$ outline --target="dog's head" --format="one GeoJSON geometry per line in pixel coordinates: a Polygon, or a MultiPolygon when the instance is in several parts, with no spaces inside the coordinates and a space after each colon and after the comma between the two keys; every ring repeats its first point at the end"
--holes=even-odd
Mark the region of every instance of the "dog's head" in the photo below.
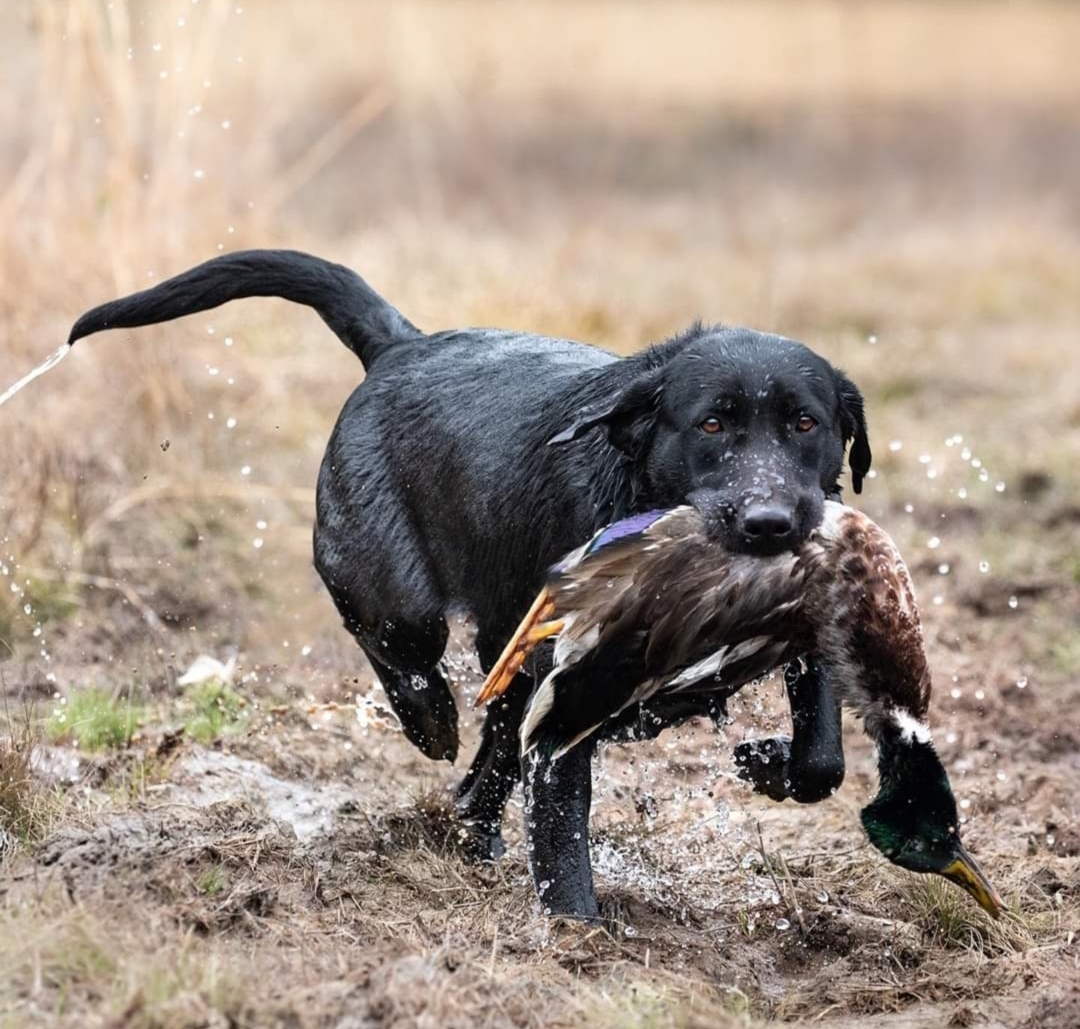
{"type": "Polygon", "coordinates": [[[611,444],[629,459],[643,502],[660,507],[690,501],[709,518],[710,524],[730,548],[765,555],[797,547],[821,521],[825,497],[838,495],[844,454],[848,445],[853,488],[858,494],[872,462],[861,393],[843,373],[798,342],[744,329],[701,329],[658,349],[636,377],[609,400],[592,406],[551,442],[566,442],[594,428],[602,428],[611,444]]]}

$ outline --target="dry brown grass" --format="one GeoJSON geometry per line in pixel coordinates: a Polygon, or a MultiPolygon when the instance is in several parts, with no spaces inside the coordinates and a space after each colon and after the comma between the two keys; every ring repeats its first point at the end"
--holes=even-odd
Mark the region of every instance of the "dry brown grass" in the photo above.
{"type": "MultiPolygon", "coordinates": [[[[395,736],[340,715],[309,716],[312,701],[346,701],[372,682],[309,567],[312,485],[323,442],[359,370],[310,313],[255,301],[172,325],[91,339],[0,413],[0,681],[13,711],[33,701],[41,718],[85,686],[138,703],[146,724],[124,752],[41,748],[39,775],[27,771],[38,727],[17,723],[0,744],[0,802],[24,839],[0,880],[0,1024],[87,1027],[513,1025],[707,1026],[805,1019],[838,1029],[867,1025],[1068,1023],[1080,920],[1080,846],[1074,779],[1080,736],[1065,716],[1080,702],[1080,558],[1075,547],[1080,429],[1076,297],[1080,292],[1080,144],[1074,127],[1080,72],[1071,50],[1080,11],[1062,3],[744,2],[670,4],[358,2],[252,4],[66,0],[32,6],[0,0],[0,282],[0,387],[55,349],[83,308],[234,246],[299,245],[351,263],[422,326],[495,323],[595,340],[625,352],[703,315],[796,334],[848,369],[867,392],[877,472],[863,502],[900,540],[919,581],[937,683],[934,728],[968,819],[966,838],[1006,895],[1010,916],[992,925],[953,891],[886,869],[856,829],[874,769],[865,739],[848,732],[849,781],[832,802],[810,809],[770,805],[731,783],[730,741],[785,725],[775,688],[745,694],[725,738],[693,726],[645,746],[605,750],[598,773],[594,847],[606,919],[604,929],[549,924],[533,902],[512,809],[507,860],[476,869],[456,857],[444,797],[452,772],[430,768],[395,736]],[[204,753],[175,733],[191,710],[175,680],[194,655],[237,653],[246,729],[204,753]],[[289,794],[313,806],[333,830],[299,840],[281,822],[289,794]],[[40,820],[38,800],[59,788],[65,799],[40,820]]],[[[463,691],[475,688],[475,662],[455,650],[452,667],[463,691]]]]}
{"type": "Polygon", "coordinates": [[[35,774],[34,754],[39,742],[39,724],[28,706],[17,715],[11,712],[9,701],[4,697],[2,724],[0,728],[0,864],[9,857],[18,844],[34,843],[45,835],[58,811],[58,796],[35,774]]]}

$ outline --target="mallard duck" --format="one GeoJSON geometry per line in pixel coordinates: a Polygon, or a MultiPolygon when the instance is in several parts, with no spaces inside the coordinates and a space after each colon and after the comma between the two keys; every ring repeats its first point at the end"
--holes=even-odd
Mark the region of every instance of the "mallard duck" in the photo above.
{"type": "Polygon", "coordinates": [[[827,502],[822,524],[797,551],[763,558],[731,553],[709,535],[709,516],[690,506],[639,515],[608,527],[551,569],[547,584],[484,683],[478,704],[500,694],[539,642],[554,637],[554,668],[535,691],[521,728],[522,749],[557,758],[631,706],[662,693],[717,691],[729,694],[781,664],[812,652],[831,669],[833,689],[861,718],[878,751],[879,791],[860,816],[870,842],[894,864],[916,872],[937,873],[962,887],[993,917],[1000,915],[1002,899],[961,843],[955,799],[926,722],[932,684],[910,575],[892,539],[866,515],[839,503],[827,502]]]}

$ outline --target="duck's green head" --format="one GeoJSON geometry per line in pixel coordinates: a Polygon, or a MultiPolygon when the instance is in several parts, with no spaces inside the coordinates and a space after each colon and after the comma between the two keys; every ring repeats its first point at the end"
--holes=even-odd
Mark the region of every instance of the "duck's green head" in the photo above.
{"type": "Polygon", "coordinates": [[[956,804],[945,770],[926,733],[919,726],[888,724],[878,735],[880,787],[876,797],[861,813],[862,823],[871,843],[893,863],[915,872],[939,874],[963,888],[993,917],[999,917],[1004,902],[961,842],[956,804]]]}

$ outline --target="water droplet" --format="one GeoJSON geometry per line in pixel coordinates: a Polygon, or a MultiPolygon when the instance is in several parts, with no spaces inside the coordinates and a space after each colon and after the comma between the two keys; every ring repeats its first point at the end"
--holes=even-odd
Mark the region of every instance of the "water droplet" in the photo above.
{"type": "Polygon", "coordinates": [[[932,603],[936,606],[941,606],[944,602],[944,596],[940,594],[935,594],[932,599],[932,603]]]}
{"type": "Polygon", "coordinates": [[[914,512],[914,506],[909,503],[904,505],[904,512],[910,514],[914,512]]]}
{"type": "Polygon", "coordinates": [[[970,799],[965,798],[960,801],[960,805],[961,809],[966,810],[970,809],[971,803],[970,799]]]}
{"type": "Polygon", "coordinates": [[[984,574],[988,573],[990,570],[990,565],[987,560],[981,560],[978,567],[980,572],[984,574]]]}
{"type": "Polygon", "coordinates": [[[1025,676],[1019,678],[1016,682],[1017,688],[1022,690],[1026,688],[1028,684],[1028,678],[1025,676]]]}
{"type": "Polygon", "coordinates": [[[938,565],[937,570],[940,575],[948,575],[950,571],[950,565],[947,563],[942,563],[938,565]]]}
{"type": "Polygon", "coordinates": [[[824,904],[829,901],[829,895],[827,891],[821,889],[815,896],[815,898],[819,903],[824,904]]]}
{"type": "Polygon", "coordinates": [[[872,345],[876,345],[878,341],[878,337],[874,334],[870,334],[867,338],[868,344],[872,345]]]}
{"type": "Polygon", "coordinates": [[[261,519],[256,522],[256,528],[260,530],[266,530],[268,523],[264,520],[261,519]]]}
{"type": "Polygon", "coordinates": [[[968,491],[963,486],[957,490],[957,495],[959,499],[963,500],[967,499],[968,495],[968,491]]]}
{"type": "Polygon", "coordinates": [[[197,169],[193,172],[193,176],[196,180],[200,180],[204,178],[204,171],[201,169],[197,169]]]}
{"type": "Polygon", "coordinates": [[[788,930],[791,928],[791,924],[789,920],[785,918],[776,919],[775,927],[778,931],[783,932],[788,930]]]}
{"type": "Polygon", "coordinates": [[[252,540],[254,549],[261,549],[264,544],[264,540],[258,537],[252,540]]]}
{"type": "Polygon", "coordinates": [[[974,694],[975,699],[980,700],[985,699],[985,691],[982,689],[977,689],[974,694]]]}
{"type": "Polygon", "coordinates": [[[1019,604],[1018,598],[1014,595],[1011,595],[1008,600],[1008,607],[1013,610],[1015,610],[1018,608],[1019,604]]]}
{"type": "Polygon", "coordinates": [[[929,549],[936,549],[941,546],[941,541],[939,537],[933,536],[928,539],[926,544],[929,549]]]}
{"type": "Polygon", "coordinates": [[[889,445],[889,450],[892,452],[897,452],[901,450],[903,446],[902,441],[897,439],[890,442],[889,445]]]}
{"type": "Polygon", "coordinates": [[[923,454],[919,456],[918,460],[920,464],[927,465],[931,463],[932,459],[931,455],[927,454],[923,454]]]}
{"type": "Polygon", "coordinates": [[[953,688],[950,692],[950,696],[954,699],[959,699],[962,695],[962,691],[957,688],[953,688]]]}
{"type": "Polygon", "coordinates": [[[246,465],[241,468],[241,472],[240,472],[242,476],[249,476],[251,473],[251,467],[248,465],[246,465]]]}
{"type": "Polygon", "coordinates": [[[1003,493],[1006,489],[1006,485],[1004,481],[998,481],[995,485],[995,491],[999,493],[1003,493]]]}
{"type": "Polygon", "coordinates": [[[235,428],[237,421],[235,417],[229,417],[226,422],[227,429],[235,428]]]}
{"type": "Polygon", "coordinates": [[[632,926],[628,925],[623,927],[623,935],[630,937],[635,937],[638,931],[632,926]]]}

